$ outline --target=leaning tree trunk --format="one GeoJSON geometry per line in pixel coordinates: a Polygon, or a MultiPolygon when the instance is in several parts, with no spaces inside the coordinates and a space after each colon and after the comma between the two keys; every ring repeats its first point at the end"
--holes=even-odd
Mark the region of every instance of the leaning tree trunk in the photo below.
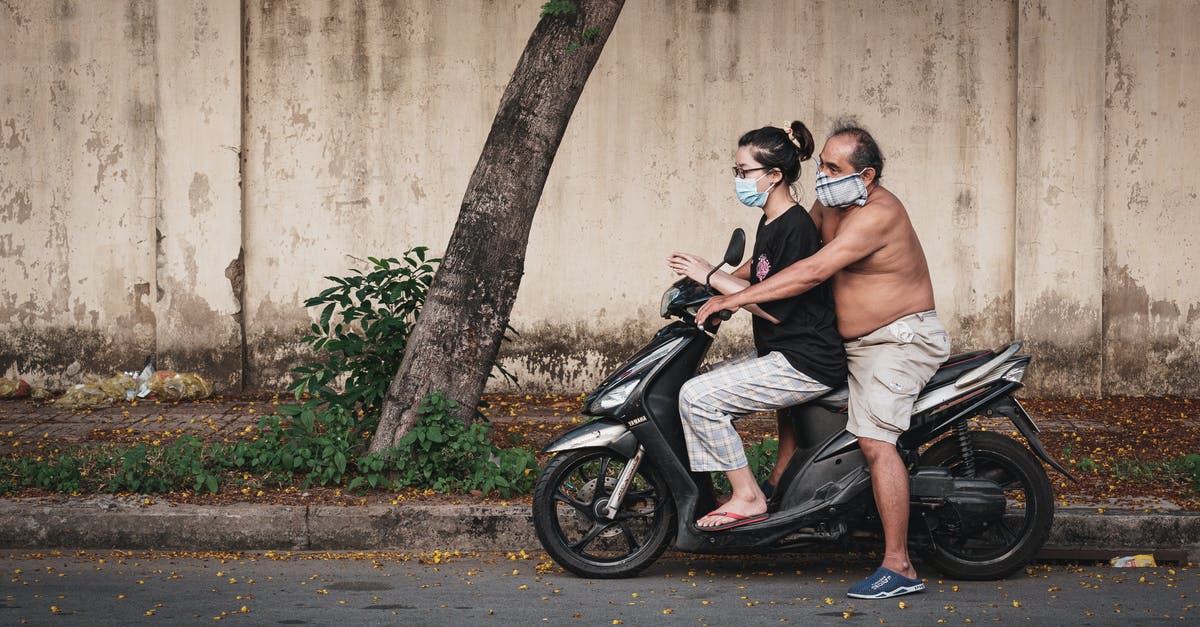
{"type": "Polygon", "coordinates": [[[488,137],[465,194],[453,233],[407,346],[402,363],[386,394],[380,420],[369,450],[379,452],[391,447],[415,424],[421,399],[437,390],[458,403],[458,416],[465,421],[471,420],[497,354],[520,283],[531,224],[544,184],[576,103],[623,6],[624,0],[576,0],[574,14],[544,16],[537,24],[503,94],[488,137]]]}

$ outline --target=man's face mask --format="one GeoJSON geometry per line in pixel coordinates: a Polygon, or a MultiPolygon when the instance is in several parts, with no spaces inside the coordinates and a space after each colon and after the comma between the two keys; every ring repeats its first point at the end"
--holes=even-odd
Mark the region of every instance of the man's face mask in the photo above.
{"type": "Polygon", "coordinates": [[[815,191],[818,200],[827,207],[842,207],[854,204],[861,206],[866,204],[868,193],[866,186],[862,179],[862,175],[867,169],[838,178],[834,179],[823,173],[818,162],[815,191]]]}

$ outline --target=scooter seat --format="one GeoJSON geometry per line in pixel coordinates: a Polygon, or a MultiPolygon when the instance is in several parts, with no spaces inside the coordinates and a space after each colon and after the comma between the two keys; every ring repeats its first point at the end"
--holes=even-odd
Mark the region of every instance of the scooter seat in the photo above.
{"type": "Polygon", "coordinates": [[[819,406],[834,412],[841,413],[846,413],[847,409],[849,394],[849,390],[848,385],[843,385],[832,390],[814,401],[819,406]]]}
{"type": "MultiPolygon", "coordinates": [[[[952,382],[969,370],[978,366],[995,356],[994,351],[984,350],[954,355],[947,359],[939,368],[924,388],[923,393],[952,382]]],[[[847,385],[843,385],[814,400],[814,404],[834,412],[843,413],[847,411],[849,392],[847,385]]]]}
{"type": "Polygon", "coordinates": [[[939,368],[923,389],[923,393],[935,388],[943,386],[956,380],[966,372],[980,365],[995,356],[995,352],[990,350],[984,350],[950,356],[939,368]]]}

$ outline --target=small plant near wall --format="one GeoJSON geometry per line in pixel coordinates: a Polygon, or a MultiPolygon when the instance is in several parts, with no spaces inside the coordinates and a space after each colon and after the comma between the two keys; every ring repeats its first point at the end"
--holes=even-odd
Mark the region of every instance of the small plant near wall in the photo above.
{"type": "Polygon", "coordinates": [[[320,307],[320,316],[301,341],[318,354],[318,360],[293,369],[297,377],[289,389],[305,407],[339,408],[354,416],[361,415],[360,426],[364,429],[373,430],[384,395],[403,358],[408,339],[423,306],[439,260],[427,256],[428,247],[414,247],[399,258],[369,258],[369,271],[352,270],[350,276],[325,276],[334,285],[305,301],[305,307],[320,307]]]}

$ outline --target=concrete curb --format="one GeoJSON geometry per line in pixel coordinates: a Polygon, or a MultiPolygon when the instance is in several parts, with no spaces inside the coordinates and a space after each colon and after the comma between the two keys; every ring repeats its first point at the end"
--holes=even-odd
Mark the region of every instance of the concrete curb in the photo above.
{"type": "Polygon", "coordinates": [[[529,508],[525,506],[445,505],[358,506],[354,507],[244,504],[213,506],[154,504],[143,507],[132,499],[80,498],[61,500],[0,500],[0,548],[155,549],[233,551],[276,550],[386,550],[416,552],[443,549],[470,551],[538,549],[529,508]]]}
{"type": "MultiPolygon", "coordinates": [[[[471,551],[540,551],[528,505],[382,505],[347,507],[237,504],[224,506],[210,506],[155,504],[146,506],[134,499],[90,498],[0,501],[0,548],[15,549],[73,548],[78,549],[157,549],[235,551],[278,550],[343,550],[417,552],[437,549],[471,551]]],[[[1090,508],[1058,508],[1047,546],[1051,549],[1186,551],[1190,560],[1200,561],[1200,514],[1176,512],[1158,513],[1112,512],[1101,514],[1090,508]]]]}

